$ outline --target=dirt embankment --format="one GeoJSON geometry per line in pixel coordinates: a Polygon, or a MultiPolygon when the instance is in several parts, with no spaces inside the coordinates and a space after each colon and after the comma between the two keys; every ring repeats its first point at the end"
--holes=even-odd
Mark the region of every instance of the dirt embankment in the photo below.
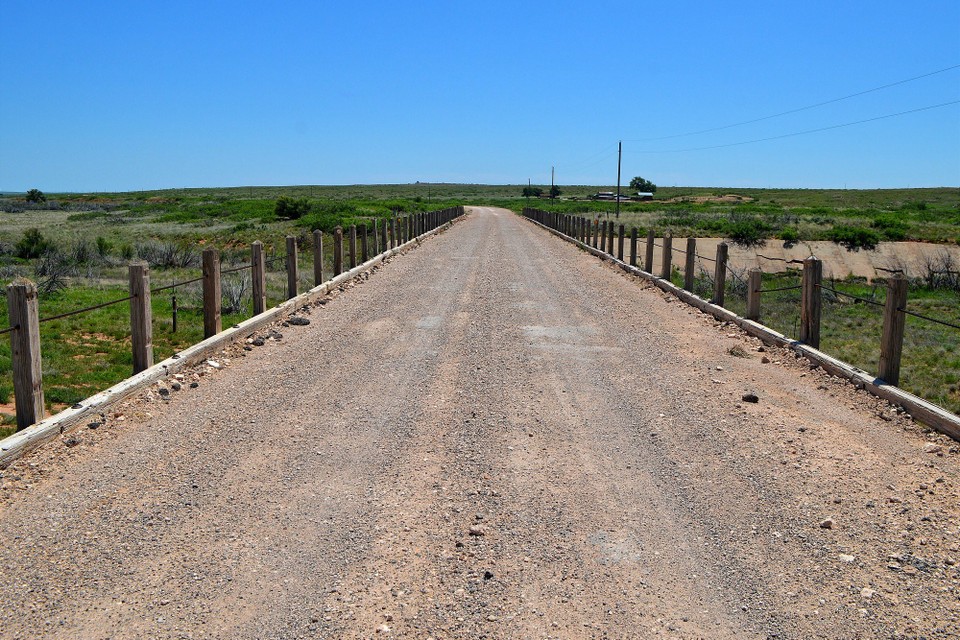
{"type": "Polygon", "coordinates": [[[312,323],[264,332],[262,346],[238,347],[205,369],[118,408],[117,412],[12,465],[0,480],[0,627],[8,638],[621,637],[750,638],[955,637],[960,621],[960,457],[956,444],[922,430],[903,414],[782,351],[770,349],[613,269],[504,210],[475,209],[468,220],[382,268],[349,290],[303,312],[312,323]]]}

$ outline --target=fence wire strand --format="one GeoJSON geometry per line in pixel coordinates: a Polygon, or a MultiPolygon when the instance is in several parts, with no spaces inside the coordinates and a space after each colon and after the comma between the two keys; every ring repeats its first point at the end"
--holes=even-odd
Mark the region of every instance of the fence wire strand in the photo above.
{"type": "Polygon", "coordinates": [[[176,282],[172,284],[159,287],[151,289],[151,294],[160,292],[193,283],[203,280],[203,276],[200,277],[180,282],[176,282]]]}
{"type": "Polygon", "coordinates": [[[795,285],[789,286],[767,289],[761,289],[754,291],[761,294],[777,292],[795,290],[802,289],[802,285],[795,285]]]}
{"type": "Polygon", "coordinates": [[[131,295],[123,298],[99,304],[53,316],[39,319],[39,323],[43,323],[65,318],[69,317],[90,311],[129,301],[137,297],[136,295],[131,295]]]}
{"type": "Polygon", "coordinates": [[[867,304],[879,307],[884,307],[885,305],[876,301],[864,298],[840,291],[834,288],[825,285],[821,284],[817,285],[821,289],[829,291],[835,294],[849,298],[867,304]]]}
{"type": "Polygon", "coordinates": [[[904,308],[899,308],[896,310],[902,312],[907,315],[908,315],[931,322],[956,329],[960,330],[960,325],[954,324],[910,311],[904,308]]]}

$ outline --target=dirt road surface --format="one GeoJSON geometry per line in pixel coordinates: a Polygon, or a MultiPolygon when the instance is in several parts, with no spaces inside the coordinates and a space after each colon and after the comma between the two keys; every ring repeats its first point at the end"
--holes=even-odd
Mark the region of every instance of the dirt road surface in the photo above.
{"type": "Polygon", "coordinates": [[[0,482],[0,636],[7,638],[875,638],[957,638],[960,613],[960,477],[956,444],[926,432],[897,411],[779,350],[758,351],[759,343],[649,288],[504,210],[474,208],[467,220],[382,267],[365,280],[302,314],[310,325],[282,327],[262,345],[233,350],[162,395],[156,390],[7,468],[0,482]]]}

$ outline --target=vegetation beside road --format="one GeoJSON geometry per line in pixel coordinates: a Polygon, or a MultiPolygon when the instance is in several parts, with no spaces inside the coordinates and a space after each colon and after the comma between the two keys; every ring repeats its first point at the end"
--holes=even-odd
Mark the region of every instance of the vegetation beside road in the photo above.
{"type": "MultiPolygon", "coordinates": [[[[618,203],[588,200],[594,192],[616,190],[608,186],[562,186],[560,198],[524,199],[522,185],[425,184],[184,189],[123,193],[57,194],[36,192],[0,197],[0,280],[24,276],[41,283],[41,317],[45,317],[126,296],[126,262],[137,257],[150,262],[154,286],[197,277],[201,247],[217,245],[227,266],[245,264],[252,240],[264,241],[268,257],[284,254],[284,236],[296,235],[304,249],[309,249],[314,228],[329,233],[338,225],[369,224],[394,214],[433,210],[460,204],[499,206],[519,212],[527,205],[570,214],[613,217],[618,203]]],[[[659,186],[652,202],[620,202],[620,222],[661,234],[725,236],[747,242],[833,239],[859,249],[881,240],[960,241],[960,193],[959,189],[821,190],[679,188],[659,186]]],[[[123,304],[43,325],[44,383],[50,408],[66,406],[128,376],[131,369],[127,306],[123,304]]],[[[179,331],[172,333],[170,292],[154,297],[154,339],[158,360],[198,340],[202,336],[198,284],[178,290],[179,331]]],[[[932,333],[930,355],[920,356],[916,365],[905,364],[905,380],[921,380],[929,369],[929,382],[908,382],[908,387],[957,411],[956,371],[955,342],[932,333]]],[[[224,287],[225,326],[249,315],[249,283],[239,275],[224,287]]],[[[846,333],[837,328],[838,349],[849,348],[849,361],[870,371],[868,351],[858,356],[862,336],[873,335],[873,327],[853,323],[846,333]]],[[[9,341],[0,335],[0,403],[12,402],[9,341]]],[[[268,278],[269,297],[274,301],[282,299],[285,280],[279,262],[268,278]]],[[[790,334],[788,314],[778,320],[776,302],[769,303],[770,321],[773,327],[790,334]]],[[[932,304],[956,308],[955,292],[931,293],[932,304]]],[[[311,271],[309,254],[302,251],[304,285],[311,271]]],[[[8,326],[3,304],[0,327],[8,326]]]]}

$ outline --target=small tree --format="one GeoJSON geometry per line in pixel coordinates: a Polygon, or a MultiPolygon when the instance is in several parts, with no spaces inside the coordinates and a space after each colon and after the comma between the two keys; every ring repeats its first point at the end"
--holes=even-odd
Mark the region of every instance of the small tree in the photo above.
{"type": "Polygon", "coordinates": [[[46,239],[38,228],[30,228],[25,231],[23,237],[15,244],[15,252],[18,257],[25,259],[33,259],[38,258],[51,247],[51,243],[46,239]]]}
{"type": "Polygon", "coordinates": [[[635,176],[630,182],[630,188],[637,191],[655,193],[658,187],[654,183],[639,176],[635,176]]]}
{"type": "Polygon", "coordinates": [[[552,185],[550,189],[550,194],[551,198],[555,198],[559,196],[561,193],[561,191],[559,187],[555,185],[552,185]]]}
{"type": "Polygon", "coordinates": [[[542,193],[542,189],[538,187],[527,186],[523,188],[522,194],[525,198],[534,197],[539,197],[542,193]]]}
{"type": "Polygon", "coordinates": [[[25,198],[27,202],[37,203],[41,203],[46,202],[47,199],[44,193],[38,189],[30,189],[26,194],[25,198]]]}
{"type": "Polygon", "coordinates": [[[305,199],[294,199],[286,196],[282,196],[276,201],[275,210],[275,214],[278,219],[289,219],[291,220],[298,219],[310,212],[310,203],[305,199]]]}

